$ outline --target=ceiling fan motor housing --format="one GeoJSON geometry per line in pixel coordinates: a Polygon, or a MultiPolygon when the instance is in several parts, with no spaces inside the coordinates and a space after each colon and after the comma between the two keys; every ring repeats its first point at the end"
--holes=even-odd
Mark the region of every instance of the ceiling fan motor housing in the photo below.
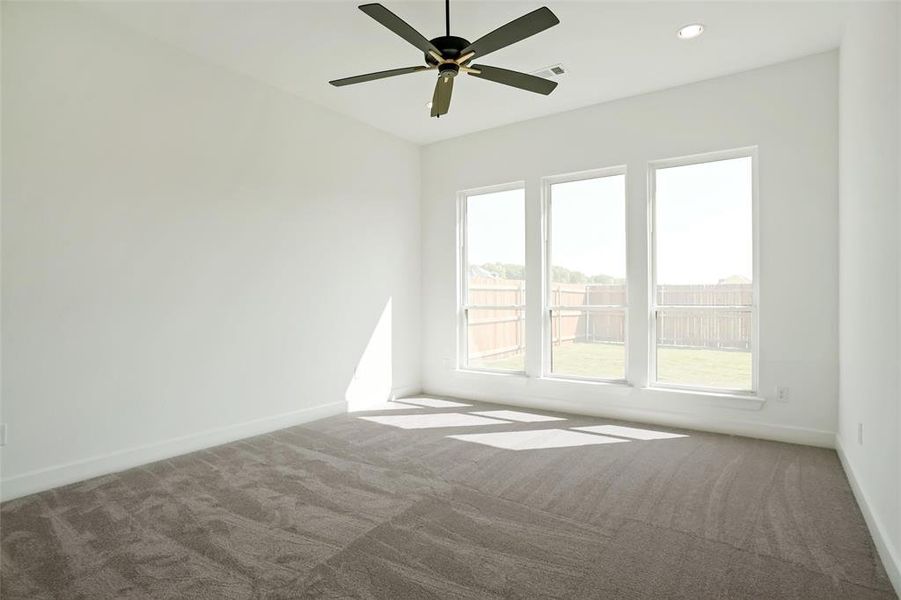
{"type": "MultiPolygon", "coordinates": [[[[444,59],[449,60],[454,60],[460,57],[463,50],[470,46],[470,42],[463,38],[455,36],[442,36],[429,40],[435,47],[439,49],[444,59]]],[[[428,64],[433,65],[439,64],[437,60],[429,54],[425,52],[425,58],[428,64]]]]}
{"type": "Polygon", "coordinates": [[[459,72],[460,68],[456,63],[446,63],[439,66],[439,77],[456,77],[459,72]]]}

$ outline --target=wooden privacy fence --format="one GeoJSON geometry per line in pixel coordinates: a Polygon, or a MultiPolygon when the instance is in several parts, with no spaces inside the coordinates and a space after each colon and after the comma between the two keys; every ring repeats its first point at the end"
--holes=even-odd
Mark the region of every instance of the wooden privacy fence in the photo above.
{"type": "Polygon", "coordinates": [[[750,350],[752,323],[750,306],[753,298],[753,288],[751,283],[726,283],[714,285],[658,285],[658,306],[676,306],[680,308],[660,308],[657,318],[657,339],[660,346],[683,346],[716,349],[750,350]],[[731,309],[725,307],[744,307],[748,308],[731,309]]]}
{"type": "Polygon", "coordinates": [[[751,330],[751,309],[745,311],[701,310],[677,310],[659,310],[657,324],[657,336],[658,344],[664,346],[681,346],[714,349],[750,350],[751,330]]]}
{"type": "Polygon", "coordinates": [[[468,304],[487,306],[519,306],[524,308],[485,308],[469,309],[467,322],[468,326],[467,338],[470,358],[510,355],[521,352],[525,344],[525,282],[521,280],[503,279],[495,279],[487,277],[472,276],[468,284],[468,304]]]}
{"type": "MultiPolygon", "coordinates": [[[[657,335],[659,345],[715,349],[750,350],[751,326],[751,310],[726,308],[751,304],[753,285],[741,283],[716,285],[680,285],[658,286],[658,305],[676,305],[680,308],[663,308],[658,312],[657,335]]],[[[520,280],[493,279],[486,277],[471,277],[469,285],[469,304],[491,306],[499,308],[469,309],[468,330],[469,356],[473,358],[510,355],[523,351],[525,340],[525,308],[500,308],[506,306],[523,306],[525,302],[525,283],[520,280]]],[[[626,305],[626,292],[624,284],[553,284],[551,288],[551,305],[568,307],[553,310],[551,317],[552,343],[587,342],[623,343],[625,339],[625,311],[620,309],[596,310],[586,306],[626,305]]]]}

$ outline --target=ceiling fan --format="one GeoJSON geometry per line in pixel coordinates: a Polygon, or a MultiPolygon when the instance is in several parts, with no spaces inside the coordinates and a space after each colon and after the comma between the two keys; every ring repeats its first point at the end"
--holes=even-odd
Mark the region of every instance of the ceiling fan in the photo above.
{"type": "Polygon", "coordinates": [[[559,19],[546,7],[539,8],[506,24],[471,43],[467,40],[450,34],[449,0],[445,0],[446,35],[429,40],[404,21],[381,4],[375,3],[360,5],[359,9],[423,52],[426,65],[393,69],[329,81],[332,86],[343,86],[416,72],[437,70],[439,75],[435,88],[431,105],[431,117],[440,117],[449,111],[454,79],[461,72],[490,81],[545,95],[549,94],[558,86],[556,82],[525,73],[479,64],[470,64],[473,60],[537,34],[559,23],[559,19]]]}

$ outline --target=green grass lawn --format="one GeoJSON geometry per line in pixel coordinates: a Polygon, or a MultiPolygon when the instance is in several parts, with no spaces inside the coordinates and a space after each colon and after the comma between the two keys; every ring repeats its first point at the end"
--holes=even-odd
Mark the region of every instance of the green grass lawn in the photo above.
{"type": "MultiPolygon", "coordinates": [[[[658,382],[741,390],[751,388],[751,352],[682,348],[659,348],[658,353],[658,382]]],[[[624,379],[624,349],[623,345],[596,343],[568,343],[553,348],[553,370],[555,374],[611,379],[624,379]]],[[[523,370],[523,355],[494,359],[486,359],[471,363],[474,367],[492,369],[523,370]]]]}

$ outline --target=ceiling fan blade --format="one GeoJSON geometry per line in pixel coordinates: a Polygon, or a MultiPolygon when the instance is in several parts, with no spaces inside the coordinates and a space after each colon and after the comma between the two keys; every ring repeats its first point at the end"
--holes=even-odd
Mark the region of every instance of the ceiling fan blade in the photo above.
{"type": "Polygon", "coordinates": [[[473,51],[477,57],[481,57],[541,32],[559,23],[558,19],[551,10],[546,7],[542,7],[504,25],[480,38],[460,52],[461,56],[473,51]]]}
{"type": "Polygon", "coordinates": [[[498,83],[514,87],[528,91],[545,95],[549,94],[555,89],[558,84],[553,81],[528,74],[496,67],[484,65],[472,65],[470,75],[498,83]]]}
{"type": "Polygon", "coordinates": [[[399,36],[425,53],[432,51],[441,54],[440,50],[421,34],[411,26],[381,4],[375,3],[360,5],[358,8],[362,11],[399,36]]]}
{"type": "Polygon", "coordinates": [[[431,69],[430,67],[422,66],[415,66],[413,67],[408,67],[388,70],[333,80],[328,83],[337,87],[371,81],[389,77],[407,74],[431,69]]]}
{"type": "Polygon", "coordinates": [[[431,117],[437,117],[446,114],[449,110],[454,81],[455,77],[447,76],[440,76],[437,81],[432,100],[431,117]]]}

